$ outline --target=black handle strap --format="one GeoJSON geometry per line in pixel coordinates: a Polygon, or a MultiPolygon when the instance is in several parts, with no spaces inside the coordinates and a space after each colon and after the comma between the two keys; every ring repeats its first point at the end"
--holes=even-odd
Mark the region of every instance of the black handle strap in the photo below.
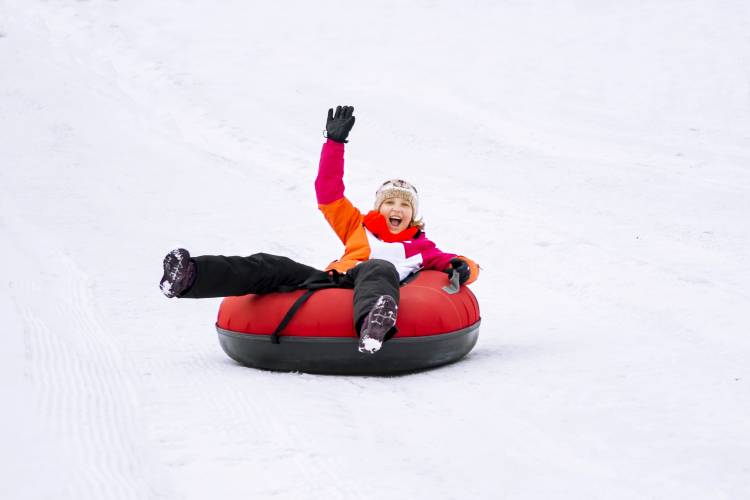
{"type": "Polygon", "coordinates": [[[330,288],[337,288],[343,285],[343,274],[335,270],[330,270],[326,272],[321,271],[319,274],[314,275],[297,287],[287,289],[280,287],[278,291],[290,291],[302,288],[307,288],[306,292],[299,297],[289,309],[280,323],[270,337],[272,344],[279,344],[279,336],[300,308],[310,297],[315,291],[330,288]]]}
{"type": "Polygon", "coordinates": [[[317,289],[309,289],[297,299],[290,309],[289,309],[280,323],[270,337],[272,343],[279,344],[279,336],[284,329],[288,324],[302,305],[309,299],[316,290],[317,289]]]}

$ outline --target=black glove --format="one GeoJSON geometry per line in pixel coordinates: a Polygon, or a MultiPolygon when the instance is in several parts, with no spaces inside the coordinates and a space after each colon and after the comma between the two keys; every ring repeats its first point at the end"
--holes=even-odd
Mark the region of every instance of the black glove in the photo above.
{"type": "Polygon", "coordinates": [[[326,137],[334,141],[346,144],[348,135],[354,124],[356,118],[352,115],[354,107],[352,106],[337,106],[335,113],[332,108],[328,110],[328,114],[326,126],[326,137]]]}
{"type": "Polygon", "coordinates": [[[457,258],[453,258],[450,262],[451,267],[446,270],[450,277],[454,272],[459,274],[459,284],[463,285],[470,278],[471,272],[469,265],[464,260],[457,258]]]}

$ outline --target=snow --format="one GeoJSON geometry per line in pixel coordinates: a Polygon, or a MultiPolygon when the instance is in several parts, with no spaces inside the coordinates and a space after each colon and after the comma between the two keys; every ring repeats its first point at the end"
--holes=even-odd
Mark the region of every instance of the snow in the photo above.
{"type": "Polygon", "coordinates": [[[371,354],[377,352],[381,348],[382,344],[380,340],[363,335],[360,343],[359,352],[366,352],[371,354]]]}
{"type": "Polygon", "coordinates": [[[0,7],[0,272],[2,439],[0,497],[19,499],[190,499],[633,498],[744,499],[750,489],[750,319],[750,223],[750,6],[744,1],[566,2],[323,1],[319,2],[81,1],[1,0],[0,7]],[[479,342],[467,359],[447,367],[404,377],[341,377],[266,372],[240,367],[222,353],[213,327],[219,300],[167,300],[158,288],[163,254],[180,245],[197,254],[275,252],[321,268],[341,253],[340,244],[316,209],[313,187],[327,108],[338,104],[354,104],[357,121],[347,146],[347,193],[359,207],[369,207],[382,180],[405,177],[417,186],[428,235],[444,250],[465,254],[483,265],[482,277],[471,287],[479,298],[483,320],[479,342]]]}

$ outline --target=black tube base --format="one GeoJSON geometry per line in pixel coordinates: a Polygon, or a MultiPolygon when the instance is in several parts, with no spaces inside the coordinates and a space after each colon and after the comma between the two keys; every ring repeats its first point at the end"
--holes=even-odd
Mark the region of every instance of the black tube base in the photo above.
{"type": "Polygon", "coordinates": [[[281,336],[279,345],[272,343],[268,335],[243,334],[217,328],[220,344],[227,355],[239,363],[249,367],[277,371],[343,375],[393,375],[413,372],[436,367],[458,361],[471,351],[477,341],[481,320],[472,325],[457,332],[419,337],[394,338],[384,343],[381,349],[375,354],[360,353],[357,348],[359,339],[354,338],[281,336]]]}

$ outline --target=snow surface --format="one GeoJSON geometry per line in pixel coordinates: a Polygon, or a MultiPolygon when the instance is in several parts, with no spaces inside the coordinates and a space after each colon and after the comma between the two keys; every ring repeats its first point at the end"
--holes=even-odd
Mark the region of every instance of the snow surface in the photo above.
{"type": "Polygon", "coordinates": [[[750,59],[750,5],[747,1],[466,1],[273,2],[0,0],[0,317],[1,420],[0,497],[11,499],[251,499],[550,499],[742,499],[750,497],[750,59]],[[219,300],[168,300],[158,291],[162,257],[180,245],[196,254],[274,252],[320,267],[341,254],[340,244],[316,209],[313,185],[327,108],[337,104],[354,104],[357,121],[347,148],[347,193],[365,209],[382,180],[400,176],[418,185],[428,232],[441,248],[469,255],[484,266],[474,290],[483,310],[479,344],[466,359],[452,366],[410,376],[383,378],[271,373],[240,367],[222,354],[213,326],[219,300]]]}

